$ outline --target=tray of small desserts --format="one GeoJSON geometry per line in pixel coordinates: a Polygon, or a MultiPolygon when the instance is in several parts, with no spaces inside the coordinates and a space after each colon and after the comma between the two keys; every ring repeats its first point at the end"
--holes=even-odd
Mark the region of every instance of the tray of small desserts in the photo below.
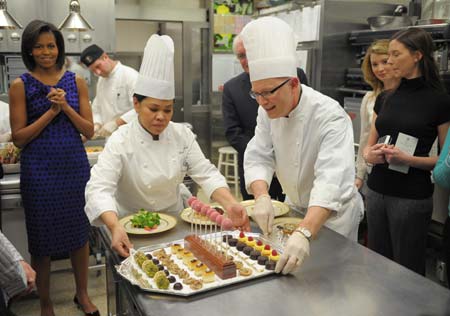
{"type": "Polygon", "coordinates": [[[132,250],[131,255],[116,267],[119,274],[133,284],[146,291],[182,296],[188,296],[265,276],[274,273],[275,266],[280,256],[280,247],[257,233],[245,233],[238,231],[217,231],[217,227],[202,232],[207,234],[199,235],[200,231],[193,227],[190,234],[182,240],[177,240],[170,243],[150,246],[141,248],[136,251],[132,250]]]}

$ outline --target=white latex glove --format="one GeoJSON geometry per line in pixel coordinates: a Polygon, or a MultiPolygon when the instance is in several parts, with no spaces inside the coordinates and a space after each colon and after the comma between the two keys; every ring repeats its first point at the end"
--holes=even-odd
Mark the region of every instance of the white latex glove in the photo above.
{"type": "Polygon", "coordinates": [[[275,268],[275,273],[280,273],[287,274],[292,272],[299,268],[305,259],[305,258],[309,256],[310,251],[310,247],[308,239],[301,233],[294,231],[288,240],[285,246],[282,254],[275,268]]]}
{"type": "Polygon", "coordinates": [[[264,235],[272,233],[272,228],[273,224],[274,216],[275,215],[271,198],[268,194],[262,194],[256,199],[252,214],[251,216],[258,225],[262,231],[264,235]]]}
{"type": "Polygon", "coordinates": [[[7,132],[3,134],[0,134],[0,143],[5,142],[10,142],[11,140],[11,133],[9,132],[7,132]]]}
{"type": "Polygon", "coordinates": [[[94,126],[94,133],[96,133],[101,129],[102,125],[99,123],[95,123],[94,126]]]}
{"type": "Polygon", "coordinates": [[[112,121],[105,123],[97,133],[99,136],[103,137],[107,137],[111,135],[118,127],[114,119],[113,121],[112,121]]]}

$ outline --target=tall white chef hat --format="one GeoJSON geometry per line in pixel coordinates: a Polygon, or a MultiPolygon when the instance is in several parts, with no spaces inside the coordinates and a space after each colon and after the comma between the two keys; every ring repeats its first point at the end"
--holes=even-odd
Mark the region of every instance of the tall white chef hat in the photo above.
{"type": "Polygon", "coordinates": [[[144,50],[144,54],[134,92],[141,95],[166,100],[170,100],[175,98],[174,76],[174,45],[173,41],[169,36],[165,35],[160,36],[154,33],[148,40],[144,50]]]}
{"type": "Polygon", "coordinates": [[[263,79],[281,77],[296,77],[296,42],[294,33],[290,26],[282,20],[275,17],[262,17],[247,24],[244,28],[241,33],[248,61],[250,78],[251,82],[263,79]]]}

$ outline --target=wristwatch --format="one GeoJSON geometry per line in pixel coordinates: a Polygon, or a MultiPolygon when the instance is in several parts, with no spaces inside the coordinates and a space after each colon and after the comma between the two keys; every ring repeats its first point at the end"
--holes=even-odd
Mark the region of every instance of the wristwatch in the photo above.
{"type": "Polygon", "coordinates": [[[293,232],[298,232],[302,234],[308,241],[310,241],[312,236],[311,232],[306,228],[304,227],[299,227],[293,232]]]}

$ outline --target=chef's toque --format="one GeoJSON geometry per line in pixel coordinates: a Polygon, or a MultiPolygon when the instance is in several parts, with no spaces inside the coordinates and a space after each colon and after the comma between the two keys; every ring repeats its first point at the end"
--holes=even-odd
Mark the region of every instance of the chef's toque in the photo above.
{"type": "Polygon", "coordinates": [[[297,77],[296,66],[296,41],[294,33],[290,26],[281,19],[274,17],[262,17],[247,24],[244,28],[241,33],[248,61],[250,80],[253,81],[270,78],[285,77],[297,77]]]}
{"type": "Polygon", "coordinates": [[[174,76],[174,44],[172,39],[166,35],[161,36],[153,34],[148,41],[145,47],[144,54],[134,92],[137,94],[158,99],[167,100],[171,100],[175,98],[174,76]]]}

